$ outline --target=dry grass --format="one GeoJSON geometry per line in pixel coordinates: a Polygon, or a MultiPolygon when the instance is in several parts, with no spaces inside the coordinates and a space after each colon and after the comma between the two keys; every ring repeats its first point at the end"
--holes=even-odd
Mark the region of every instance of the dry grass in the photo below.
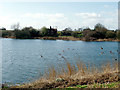
{"type": "Polygon", "coordinates": [[[118,90],[120,83],[120,82],[114,82],[110,83],[102,83],[104,84],[95,83],[91,85],[87,84],[89,85],[78,85],[71,87],[66,87],[69,88],[115,88],[113,90],[116,88],[116,90],[118,90]]]}
{"type": "Polygon", "coordinates": [[[63,88],[71,86],[82,85],[92,84],[97,83],[102,83],[115,82],[119,81],[118,78],[118,63],[116,62],[111,65],[112,64],[108,63],[104,65],[103,64],[100,68],[96,68],[95,65],[92,66],[84,64],[83,62],[77,63],[75,64],[77,65],[73,65],[68,62],[66,62],[66,68],[62,68],[59,70],[57,70],[53,67],[52,67],[47,71],[49,72],[46,72],[44,76],[40,78],[40,79],[33,82],[31,82],[21,86],[15,86],[15,88],[39,88],[44,89],[59,88],[63,88]]]}

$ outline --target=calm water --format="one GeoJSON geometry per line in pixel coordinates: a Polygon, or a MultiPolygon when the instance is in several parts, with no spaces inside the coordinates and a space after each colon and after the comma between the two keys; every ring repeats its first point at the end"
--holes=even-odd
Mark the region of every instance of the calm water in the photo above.
{"type": "Polygon", "coordinates": [[[97,66],[99,66],[104,63],[108,61],[116,61],[113,59],[118,58],[117,49],[118,51],[118,42],[91,42],[75,41],[71,41],[53,40],[42,40],[36,39],[32,40],[28,39],[24,40],[16,39],[2,39],[2,79],[3,83],[6,82],[19,83],[23,83],[31,81],[29,80],[34,80],[42,75],[39,74],[42,73],[46,70],[52,65],[54,65],[57,69],[59,64],[60,65],[64,66],[65,62],[64,58],[72,64],[74,64],[77,62],[81,61],[89,63],[93,63],[97,66]],[[110,51],[114,52],[112,53],[114,54],[110,54],[110,51]],[[101,48],[99,47],[103,47],[103,51],[101,48]],[[101,52],[104,52],[102,55],[101,52]],[[64,57],[63,59],[62,56],[64,57]]]}

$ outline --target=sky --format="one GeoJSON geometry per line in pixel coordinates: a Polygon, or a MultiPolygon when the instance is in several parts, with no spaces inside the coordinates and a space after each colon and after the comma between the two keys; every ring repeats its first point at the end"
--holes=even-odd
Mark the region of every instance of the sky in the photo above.
{"type": "Polygon", "coordinates": [[[51,26],[58,29],[58,30],[62,30],[68,27],[70,27],[73,29],[83,28],[87,27],[94,28],[94,27],[97,23],[101,23],[102,24],[107,28],[112,30],[113,29],[117,29],[118,27],[118,3],[116,2],[0,2],[0,28],[3,27],[7,28],[9,30],[11,29],[11,25],[15,24],[19,22],[21,27],[22,28],[31,26],[37,29],[39,29],[43,27],[44,26],[48,27],[51,26]]]}

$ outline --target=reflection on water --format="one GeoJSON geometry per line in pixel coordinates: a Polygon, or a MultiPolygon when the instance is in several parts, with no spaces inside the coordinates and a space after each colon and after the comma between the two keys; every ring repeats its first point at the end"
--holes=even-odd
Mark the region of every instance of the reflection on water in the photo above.
{"type": "Polygon", "coordinates": [[[43,73],[46,70],[52,65],[53,65],[57,68],[58,65],[60,65],[64,66],[66,60],[73,64],[74,64],[77,62],[82,61],[86,63],[93,63],[97,66],[99,66],[104,63],[110,61],[117,61],[118,57],[118,42],[91,42],[75,41],[71,41],[53,40],[42,40],[36,39],[32,40],[28,39],[24,40],[16,39],[2,39],[2,51],[3,55],[2,60],[2,72],[3,78],[2,76],[3,82],[22,83],[27,82],[29,81],[37,78],[40,77],[41,74],[39,73],[43,73]]]}

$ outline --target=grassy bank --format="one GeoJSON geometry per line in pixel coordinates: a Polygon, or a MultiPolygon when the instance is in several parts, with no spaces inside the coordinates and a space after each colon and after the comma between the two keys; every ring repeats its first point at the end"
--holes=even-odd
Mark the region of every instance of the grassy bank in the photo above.
{"type": "MultiPolygon", "coordinates": [[[[58,37],[36,37],[33,39],[37,39],[50,40],[61,40],[74,41],[87,41],[83,38],[78,38],[71,36],[60,36],[58,37]]],[[[93,40],[88,40],[91,41],[120,41],[120,40],[116,39],[97,39],[93,40]]]]}
{"type": "Polygon", "coordinates": [[[120,81],[116,82],[114,82],[108,83],[110,82],[101,84],[98,83],[95,83],[91,85],[87,84],[89,85],[78,85],[71,87],[66,87],[69,88],[119,88],[120,84],[120,81]]]}
{"type": "MultiPolygon", "coordinates": [[[[30,39],[36,39],[49,40],[60,40],[73,41],[87,41],[81,38],[76,38],[72,36],[60,36],[58,37],[35,37],[30,39]]],[[[95,40],[88,40],[91,41],[119,41],[120,43],[120,40],[116,39],[97,39],[95,40]]],[[[8,38],[17,39],[15,37],[5,37],[3,38],[8,38]]]]}
{"type": "Polygon", "coordinates": [[[120,79],[119,77],[118,79],[118,72],[119,74],[118,67],[118,63],[116,62],[111,65],[110,63],[105,64],[98,68],[93,65],[94,66],[90,66],[85,64],[81,62],[82,63],[76,63],[76,65],[73,65],[68,62],[66,62],[66,68],[63,68],[59,67],[62,69],[57,70],[53,67],[48,70],[44,75],[44,76],[40,78],[40,79],[33,82],[28,83],[18,86],[14,86],[10,88],[39,88],[45,90],[45,89],[62,88],[117,88],[119,87],[120,79]]]}

